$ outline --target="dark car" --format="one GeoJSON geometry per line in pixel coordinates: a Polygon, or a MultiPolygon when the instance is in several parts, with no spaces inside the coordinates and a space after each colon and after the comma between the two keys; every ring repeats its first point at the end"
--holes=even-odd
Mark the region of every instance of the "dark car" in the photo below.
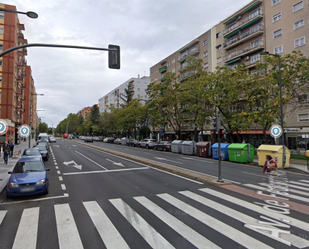
{"type": "Polygon", "coordinates": [[[47,140],[38,140],[37,143],[37,145],[42,145],[42,144],[46,146],[47,150],[49,150],[49,144],[47,140]]]}
{"type": "Polygon", "coordinates": [[[107,137],[105,138],[104,138],[103,142],[109,143],[113,143],[115,139],[112,137],[107,137]]]}
{"type": "Polygon", "coordinates": [[[39,144],[34,148],[38,148],[41,154],[42,158],[44,161],[48,161],[49,155],[48,151],[45,145],[43,144],[39,144]]]}
{"type": "Polygon", "coordinates": [[[139,144],[139,140],[134,139],[130,139],[127,143],[128,147],[129,146],[137,147],[139,144]]]}
{"type": "Polygon", "coordinates": [[[171,143],[167,141],[160,141],[160,142],[154,145],[154,149],[157,150],[167,151],[171,151],[171,143]]]}
{"type": "Polygon", "coordinates": [[[21,157],[38,157],[42,158],[41,154],[38,148],[34,147],[36,148],[28,148],[24,149],[24,150],[21,157]]]}
{"type": "Polygon", "coordinates": [[[46,168],[44,163],[41,158],[37,157],[30,157],[26,158],[21,158],[16,164],[13,170],[8,172],[11,175],[7,184],[7,192],[6,190],[7,197],[22,196],[40,194],[47,194],[48,192],[49,180],[47,176],[47,172],[45,172],[50,170],[46,168]]]}
{"type": "Polygon", "coordinates": [[[87,136],[84,138],[84,142],[92,142],[92,144],[94,140],[93,137],[89,136],[87,136]]]}

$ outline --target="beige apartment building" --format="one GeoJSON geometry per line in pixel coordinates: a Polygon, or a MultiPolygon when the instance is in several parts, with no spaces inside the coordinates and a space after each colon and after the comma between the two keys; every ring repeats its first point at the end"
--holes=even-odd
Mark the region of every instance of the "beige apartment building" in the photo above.
{"type": "MultiPolygon", "coordinates": [[[[237,67],[240,63],[244,63],[249,69],[254,69],[256,63],[261,57],[260,52],[265,51],[274,54],[284,55],[290,53],[294,50],[298,50],[308,57],[309,53],[309,46],[305,43],[309,41],[309,0],[253,0],[236,12],[227,17],[211,29],[207,31],[150,68],[150,74],[151,82],[160,82],[166,72],[175,72],[177,76],[182,77],[180,71],[186,64],[186,57],[191,55],[203,60],[203,68],[207,71],[214,71],[217,66],[227,66],[232,68],[237,67]]],[[[308,93],[304,93],[300,101],[298,110],[290,113],[288,107],[284,118],[287,144],[291,149],[295,149],[298,145],[306,140],[309,141],[309,125],[309,100],[308,93]]],[[[249,131],[243,131],[242,138],[248,141],[255,141],[255,145],[263,143],[262,130],[256,129],[249,131]]],[[[183,138],[185,138],[193,131],[193,125],[187,128],[183,138]]],[[[174,134],[170,127],[166,127],[167,134],[174,134]]],[[[211,133],[206,131],[206,135],[211,133]]]]}

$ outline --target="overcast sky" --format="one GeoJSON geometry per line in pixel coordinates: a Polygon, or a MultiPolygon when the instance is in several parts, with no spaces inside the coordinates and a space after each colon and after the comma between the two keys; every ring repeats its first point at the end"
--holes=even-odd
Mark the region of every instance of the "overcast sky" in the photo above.
{"type": "Polygon", "coordinates": [[[132,77],[148,75],[150,67],[202,34],[249,2],[250,0],[142,0],[8,0],[3,3],[17,6],[17,11],[34,11],[40,16],[35,20],[19,13],[19,21],[25,25],[24,34],[29,43],[40,43],[73,45],[108,48],[108,44],[120,45],[121,49],[121,70],[108,69],[108,53],[104,51],[35,47],[28,47],[27,64],[31,66],[36,92],[45,96],[38,96],[38,102],[37,109],[45,111],[38,112],[39,117],[50,126],[56,127],[70,113],[76,113],[85,107],[97,104],[99,99],[132,77]]]}

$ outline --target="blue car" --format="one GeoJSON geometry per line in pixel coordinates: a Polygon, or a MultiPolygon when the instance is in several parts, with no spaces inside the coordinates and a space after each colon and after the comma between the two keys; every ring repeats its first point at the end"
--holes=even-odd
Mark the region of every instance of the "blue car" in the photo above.
{"type": "Polygon", "coordinates": [[[7,173],[11,174],[10,178],[7,184],[7,190],[6,188],[7,197],[12,197],[25,196],[39,194],[47,194],[48,192],[49,180],[47,176],[47,172],[51,169],[46,168],[44,163],[40,157],[26,157],[19,159],[13,170],[7,173]]]}

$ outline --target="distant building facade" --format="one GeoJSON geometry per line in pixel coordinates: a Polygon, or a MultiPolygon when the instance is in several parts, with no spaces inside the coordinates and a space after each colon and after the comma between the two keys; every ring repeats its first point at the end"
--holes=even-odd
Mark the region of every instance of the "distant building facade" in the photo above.
{"type": "Polygon", "coordinates": [[[107,94],[102,97],[98,100],[99,104],[99,109],[100,113],[106,112],[110,112],[110,107],[113,106],[116,108],[120,108],[122,104],[126,102],[122,99],[126,99],[126,94],[125,89],[128,89],[131,93],[132,91],[132,99],[141,99],[147,101],[148,97],[146,93],[147,88],[150,83],[150,77],[146,76],[142,76],[144,77],[131,78],[107,94]]]}

